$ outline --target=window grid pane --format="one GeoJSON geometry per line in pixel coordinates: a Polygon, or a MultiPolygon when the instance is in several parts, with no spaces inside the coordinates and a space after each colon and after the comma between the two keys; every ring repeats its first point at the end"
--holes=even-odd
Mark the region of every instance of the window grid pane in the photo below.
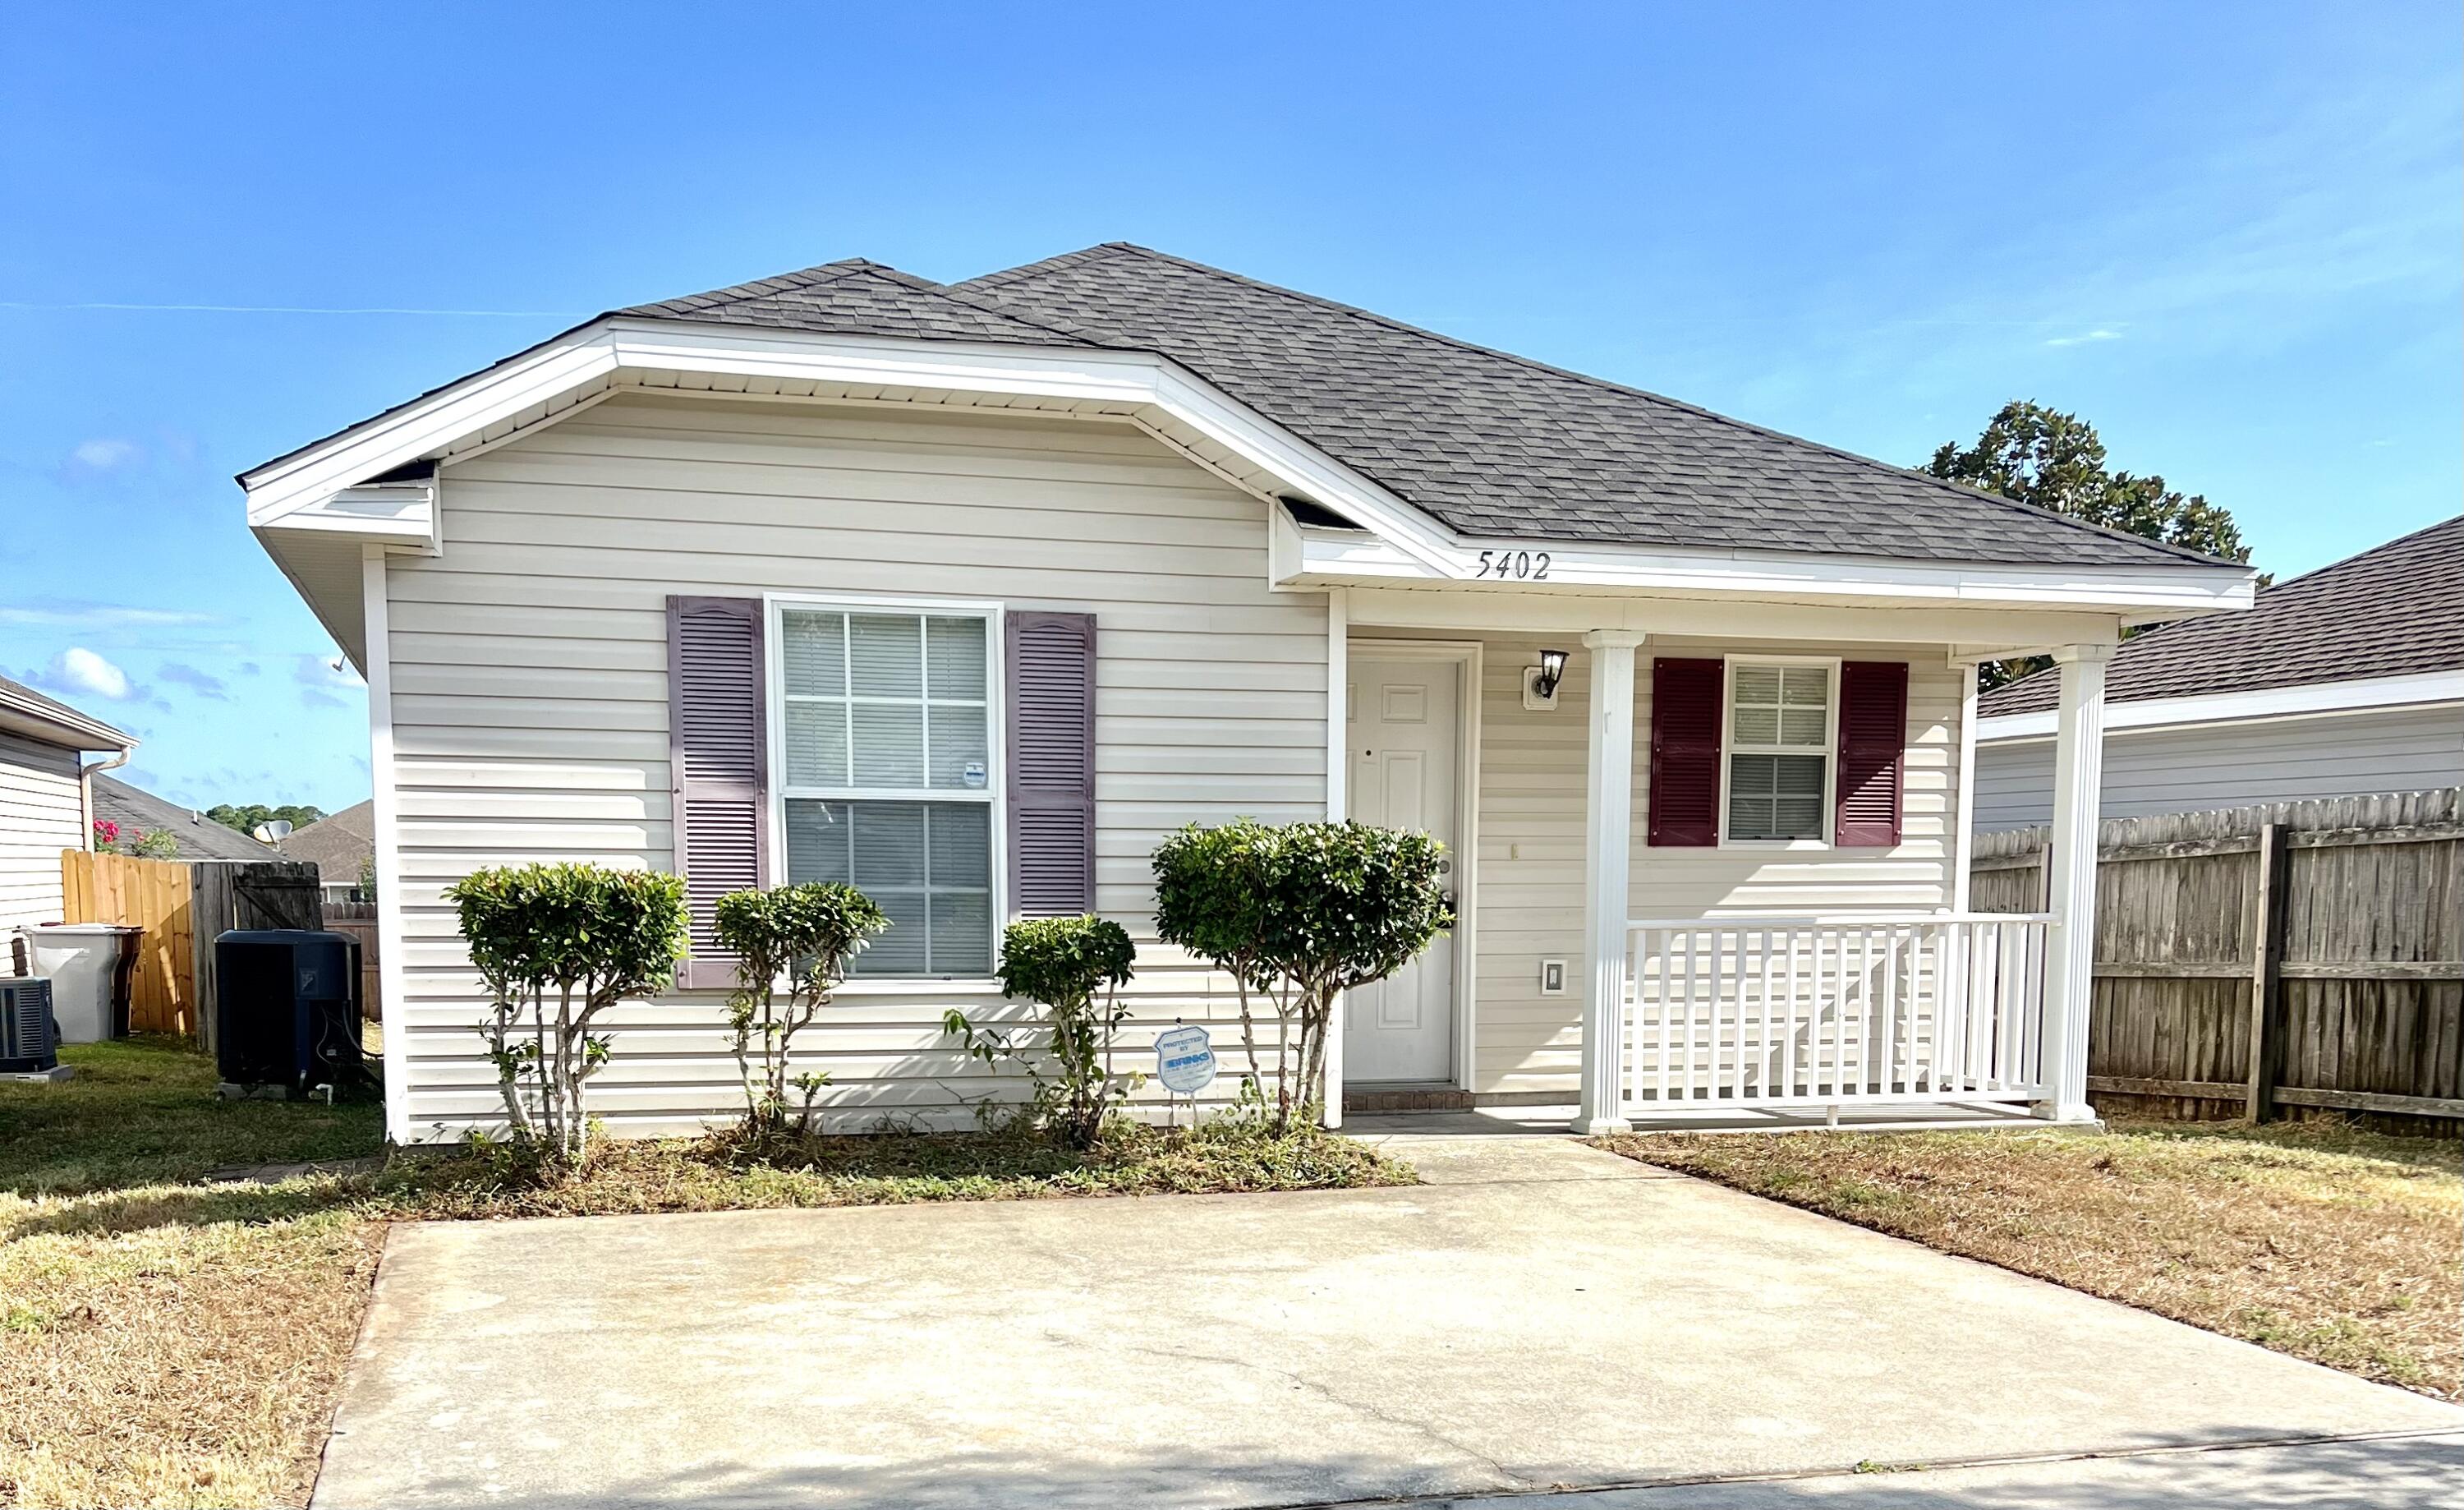
{"type": "Polygon", "coordinates": [[[789,882],[832,881],[855,884],[881,906],[893,924],[852,961],[849,974],[868,977],[987,975],[992,970],[995,940],[990,724],[989,622],[984,615],[782,608],[780,708],[784,745],[786,872],[789,882]],[[949,800],[923,801],[925,791],[949,792],[949,800]]]}
{"type": "Polygon", "coordinates": [[[893,925],[851,962],[851,976],[984,976],[993,966],[990,810],[987,804],[819,801],[800,798],[786,803],[788,882],[833,881],[854,884],[881,907],[893,925]]]}

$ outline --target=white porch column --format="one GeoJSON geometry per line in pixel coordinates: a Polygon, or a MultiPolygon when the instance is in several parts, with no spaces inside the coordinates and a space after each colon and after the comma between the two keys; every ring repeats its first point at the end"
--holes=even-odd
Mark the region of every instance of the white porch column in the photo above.
{"type": "Polygon", "coordinates": [[[2092,644],[2062,647],[2054,653],[2060,676],[2051,849],[2050,910],[2053,915],[2047,960],[2040,1044],[2041,1069],[2050,1096],[2035,1107],[2038,1115],[2061,1121],[2091,1121],[2096,1117],[2086,1099],[2086,1065],[2094,951],[2103,703],[2106,667],[2115,646],[2092,644]]]}
{"type": "Polygon", "coordinates": [[[1591,674],[1586,823],[1584,1005],[1581,1046],[1580,1110],[1573,1130],[1589,1135],[1631,1130],[1623,1111],[1622,1047],[1632,807],[1635,652],[1645,636],[1631,631],[1595,631],[1584,635],[1591,674]]]}
{"type": "MultiPolygon", "coordinates": [[[[1348,590],[1337,586],[1328,591],[1326,820],[1331,824],[1348,818],[1349,729],[1348,590]]],[[[1345,1073],[1346,1002],[1340,991],[1333,998],[1325,1030],[1322,1125],[1331,1130],[1342,1127],[1345,1073]]]]}

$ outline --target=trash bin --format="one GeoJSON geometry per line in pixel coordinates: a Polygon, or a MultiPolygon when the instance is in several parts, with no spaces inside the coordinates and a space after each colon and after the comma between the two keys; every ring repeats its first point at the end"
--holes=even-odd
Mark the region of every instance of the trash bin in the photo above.
{"type": "Polygon", "coordinates": [[[32,972],[53,980],[53,1012],[60,1043],[84,1043],[123,1036],[127,1033],[127,963],[134,963],[139,927],[103,923],[81,923],[23,927],[32,972]]]}

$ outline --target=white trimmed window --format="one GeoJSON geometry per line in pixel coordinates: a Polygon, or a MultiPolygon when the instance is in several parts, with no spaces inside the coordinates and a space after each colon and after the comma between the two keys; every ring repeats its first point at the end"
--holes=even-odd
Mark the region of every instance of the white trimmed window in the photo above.
{"type": "Polygon", "coordinates": [[[873,899],[893,924],[854,959],[849,973],[861,977],[986,977],[994,964],[997,772],[991,689],[996,686],[992,611],[787,604],[779,612],[777,726],[781,730],[781,792],[786,880],[849,882],[873,899]]]}
{"type": "Polygon", "coordinates": [[[1823,840],[1826,836],[1832,787],[1834,673],[1829,663],[1730,661],[1725,838],[1733,841],[1823,840]]]}

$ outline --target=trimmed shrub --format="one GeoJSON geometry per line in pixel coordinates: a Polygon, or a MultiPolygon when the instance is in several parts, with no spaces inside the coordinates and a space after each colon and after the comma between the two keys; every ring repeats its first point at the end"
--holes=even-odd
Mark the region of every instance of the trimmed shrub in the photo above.
{"type": "Polygon", "coordinates": [[[1005,928],[998,973],[1006,996],[1038,1002],[1051,1037],[1048,1075],[1044,1057],[1026,1052],[1018,1030],[976,1029],[957,1009],[945,1013],[945,1031],[961,1039],[970,1054],[990,1065],[1004,1057],[1021,1063],[1036,1087],[1030,1115],[1072,1148],[1093,1147],[1116,1103],[1142,1083],[1142,1076],[1115,1077],[1111,1064],[1114,1034],[1129,1010],[1119,1003],[1118,988],[1132,979],[1135,948],[1125,929],[1109,919],[1083,917],[1023,921],[1005,928]]]}
{"type": "Polygon", "coordinates": [[[1171,836],[1155,852],[1159,935],[1211,961],[1239,982],[1244,1038],[1256,1065],[1250,1004],[1253,992],[1265,996],[1279,1017],[1273,1128],[1288,1131],[1295,1114],[1310,1117],[1323,1099],[1326,1039],[1334,997],[1341,991],[1382,980],[1415,958],[1454,922],[1443,874],[1443,847],[1424,833],[1347,822],[1267,826],[1244,820],[1211,830],[1191,826],[1171,836]]]}
{"type": "Polygon", "coordinates": [[[749,890],[721,896],[715,906],[715,933],[720,947],[738,955],[737,987],[729,998],[730,1021],[747,1105],[746,1131],[758,1139],[788,1131],[788,1089],[802,1093],[793,1122],[797,1135],[809,1134],[815,1098],[828,1080],[826,1073],[789,1074],[793,1035],[812,1022],[845,976],[848,962],[891,923],[879,907],[855,887],[835,883],[809,883],[768,891],[749,890]]]}
{"type": "Polygon", "coordinates": [[[609,1040],[589,1031],[593,1020],[622,998],[644,996],[667,983],[686,943],[685,882],[675,876],[561,862],[482,869],[445,890],[457,908],[460,929],[493,999],[490,1015],[477,1025],[496,1070],[513,1139],[549,1161],[576,1166],[587,1156],[589,1133],[583,1101],[584,1083],[606,1063],[609,1040]]]}

